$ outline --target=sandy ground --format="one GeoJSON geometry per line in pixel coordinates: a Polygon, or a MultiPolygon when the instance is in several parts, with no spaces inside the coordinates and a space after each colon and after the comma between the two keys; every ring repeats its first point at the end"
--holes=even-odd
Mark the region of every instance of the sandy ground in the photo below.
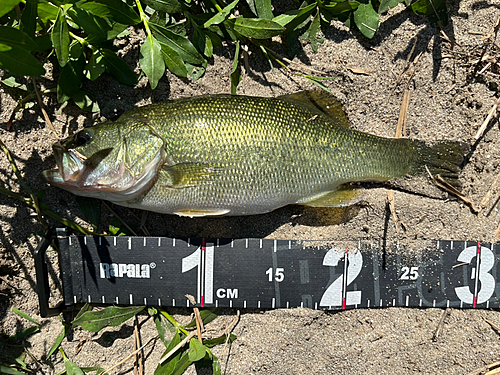
{"type": "MultiPolygon", "coordinates": [[[[351,33],[339,22],[325,32],[325,40],[316,54],[306,45],[294,60],[337,78],[325,83],[342,101],[354,128],[384,136],[394,135],[406,81],[410,81],[411,95],[408,111],[408,137],[426,140],[451,139],[470,143],[473,149],[461,176],[463,190],[478,206],[500,172],[500,133],[497,114],[493,118],[484,135],[476,142],[474,136],[498,97],[499,83],[498,63],[500,38],[483,40],[500,17],[500,4],[494,0],[449,2],[451,20],[444,32],[457,43],[452,46],[426,18],[415,16],[399,7],[386,14],[374,39],[370,42],[351,33]],[[410,64],[399,84],[398,78],[409,60],[410,64]],[[494,63],[482,72],[490,58],[494,63]]],[[[484,319],[500,325],[500,315],[495,311],[449,310],[437,341],[432,338],[445,311],[439,309],[386,308],[330,312],[301,309],[266,311],[243,311],[234,333],[239,337],[230,348],[217,347],[213,352],[221,357],[225,374],[296,374],[437,373],[466,374],[500,359],[500,337],[484,319]]],[[[382,239],[422,240],[433,239],[496,241],[494,234],[500,221],[497,190],[479,215],[456,199],[436,199],[395,191],[396,212],[407,230],[399,235],[387,210],[385,189],[370,189],[364,203],[346,210],[287,207],[265,215],[244,218],[186,219],[165,215],[148,214],[144,225],[152,236],[252,237],[307,240],[382,239]]],[[[196,82],[180,79],[170,74],[161,81],[157,90],[151,91],[143,78],[134,90],[106,77],[83,86],[101,102],[101,113],[94,118],[71,104],[58,115],[55,94],[45,97],[47,110],[59,134],[68,135],[99,120],[112,118],[136,106],[169,99],[203,94],[228,92],[234,46],[217,50],[203,78],[196,82]]],[[[9,335],[31,324],[19,318],[9,310],[15,306],[37,318],[38,310],[32,254],[39,239],[32,235],[42,229],[29,209],[6,197],[0,195],[0,318],[2,330],[9,335]]],[[[45,189],[44,202],[60,214],[82,223],[82,216],[72,195],[44,184],[39,177],[41,171],[54,166],[51,147],[54,140],[38,109],[34,107],[17,115],[10,131],[0,126],[0,137],[13,153],[29,186],[34,190],[45,189]]],[[[70,359],[82,366],[98,365],[106,368],[116,363],[133,349],[132,327],[125,325],[94,334],[77,329],[62,343],[70,359]]],[[[250,47],[247,67],[238,94],[276,96],[314,87],[310,82],[279,69],[271,70],[259,51],[250,47]]],[[[63,371],[62,358],[46,360],[45,356],[61,328],[58,318],[43,319],[41,332],[27,339],[27,349],[40,363],[39,373],[50,374],[63,371]]],[[[164,348],[160,342],[147,347],[146,373],[151,375],[164,348]]],[[[19,189],[5,157],[0,157],[1,186],[19,189]]],[[[16,100],[3,91],[1,98],[1,122],[8,120],[16,100]]],[[[152,320],[140,315],[143,343],[156,335],[152,320]]],[[[115,211],[137,227],[144,214],[114,206],[115,211]]],[[[228,310],[209,326],[216,331],[224,328],[233,320],[235,312],[228,310]]],[[[124,59],[131,64],[138,60],[138,43],[124,44],[124,59]]],[[[2,346],[0,360],[7,361],[10,355],[20,354],[23,348],[2,346]]],[[[190,310],[171,309],[183,323],[190,319],[190,310]]],[[[38,83],[46,89],[54,86],[50,72],[38,83]]],[[[129,362],[113,372],[123,374],[134,373],[129,362]]],[[[106,224],[111,215],[103,206],[102,222],[106,224]]],[[[133,42],[142,36],[132,33],[133,42]]],[[[279,44],[273,46],[283,53],[279,44]]]]}

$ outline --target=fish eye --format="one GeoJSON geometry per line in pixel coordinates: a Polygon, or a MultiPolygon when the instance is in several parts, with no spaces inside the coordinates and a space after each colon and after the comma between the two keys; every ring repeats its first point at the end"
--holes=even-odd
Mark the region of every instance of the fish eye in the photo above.
{"type": "Polygon", "coordinates": [[[74,140],[75,138],[76,147],[84,145],[92,140],[92,134],[91,130],[87,129],[84,129],[76,134],[74,140]]]}

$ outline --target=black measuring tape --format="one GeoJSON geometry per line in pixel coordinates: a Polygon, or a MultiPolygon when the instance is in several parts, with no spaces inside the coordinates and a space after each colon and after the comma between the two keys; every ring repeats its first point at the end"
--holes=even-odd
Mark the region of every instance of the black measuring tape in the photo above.
{"type": "Polygon", "coordinates": [[[415,307],[498,308],[500,304],[499,265],[500,255],[498,244],[463,241],[430,241],[431,245],[420,251],[407,251],[406,245],[381,243],[366,241],[333,241],[325,246],[324,242],[263,239],[189,239],[159,237],[67,236],[59,229],[57,235],[47,238],[37,249],[35,258],[41,315],[47,316],[78,303],[173,306],[192,306],[186,294],[194,296],[199,307],[258,308],[262,309],[304,307],[315,309],[343,309],[400,306],[415,307]],[[62,305],[53,309],[48,307],[49,291],[44,252],[55,237],[58,243],[63,295],[62,305]]]}

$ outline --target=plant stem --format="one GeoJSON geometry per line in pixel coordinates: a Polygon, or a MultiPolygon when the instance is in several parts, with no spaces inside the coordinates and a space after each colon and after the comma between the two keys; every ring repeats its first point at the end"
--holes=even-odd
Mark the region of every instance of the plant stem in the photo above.
{"type": "Polygon", "coordinates": [[[172,316],[165,311],[161,309],[159,309],[160,313],[177,329],[179,330],[186,335],[190,334],[189,333],[188,331],[183,328],[181,324],[176,321],[172,316]]]}
{"type": "Polygon", "coordinates": [[[140,2],[140,0],[135,0],[136,2],[137,7],[139,11],[139,14],[143,23],[145,27],[146,32],[148,37],[152,37],[152,34],[150,30],[147,17],[144,11],[140,2]]]}

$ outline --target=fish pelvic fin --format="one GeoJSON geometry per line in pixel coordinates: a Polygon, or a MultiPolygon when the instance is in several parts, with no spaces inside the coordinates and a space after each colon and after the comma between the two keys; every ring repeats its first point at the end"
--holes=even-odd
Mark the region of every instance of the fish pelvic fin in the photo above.
{"type": "Polygon", "coordinates": [[[172,213],[182,217],[191,217],[189,218],[197,217],[216,216],[220,216],[229,213],[230,211],[229,209],[209,210],[210,209],[204,210],[191,210],[187,209],[183,210],[179,210],[172,213]]]}
{"type": "Polygon", "coordinates": [[[350,127],[350,123],[340,101],[331,94],[323,90],[306,90],[295,93],[281,96],[277,98],[292,103],[297,103],[302,106],[307,108],[314,113],[325,115],[333,123],[338,126],[348,128],[350,127]]]}
{"type": "Polygon", "coordinates": [[[356,204],[362,200],[363,194],[362,190],[357,187],[350,185],[341,185],[338,189],[307,198],[296,203],[307,206],[312,207],[344,207],[356,204]]]}
{"type": "Polygon", "coordinates": [[[470,145],[466,143],[453,141],[440,141],[431,146],[422,144],[417,153],[418,155],[417,160],[409,172],[410,175],[426,175],[429,173],[434,176],[439,175],[447,182],[457,188],[461,187],[458,177],[463,165],[465,157],[470,152],[470,145]]]}
{"type": "Polygon", "coordinates": [[[169,166],[164,165],[161,170],[162,176],[168,187],[178,189],[193,187],[199,184],[206,183],[211,183],[216,175],[220,174],[220,168],[217,168],[208,163],[181,163],[169,166]]]}

